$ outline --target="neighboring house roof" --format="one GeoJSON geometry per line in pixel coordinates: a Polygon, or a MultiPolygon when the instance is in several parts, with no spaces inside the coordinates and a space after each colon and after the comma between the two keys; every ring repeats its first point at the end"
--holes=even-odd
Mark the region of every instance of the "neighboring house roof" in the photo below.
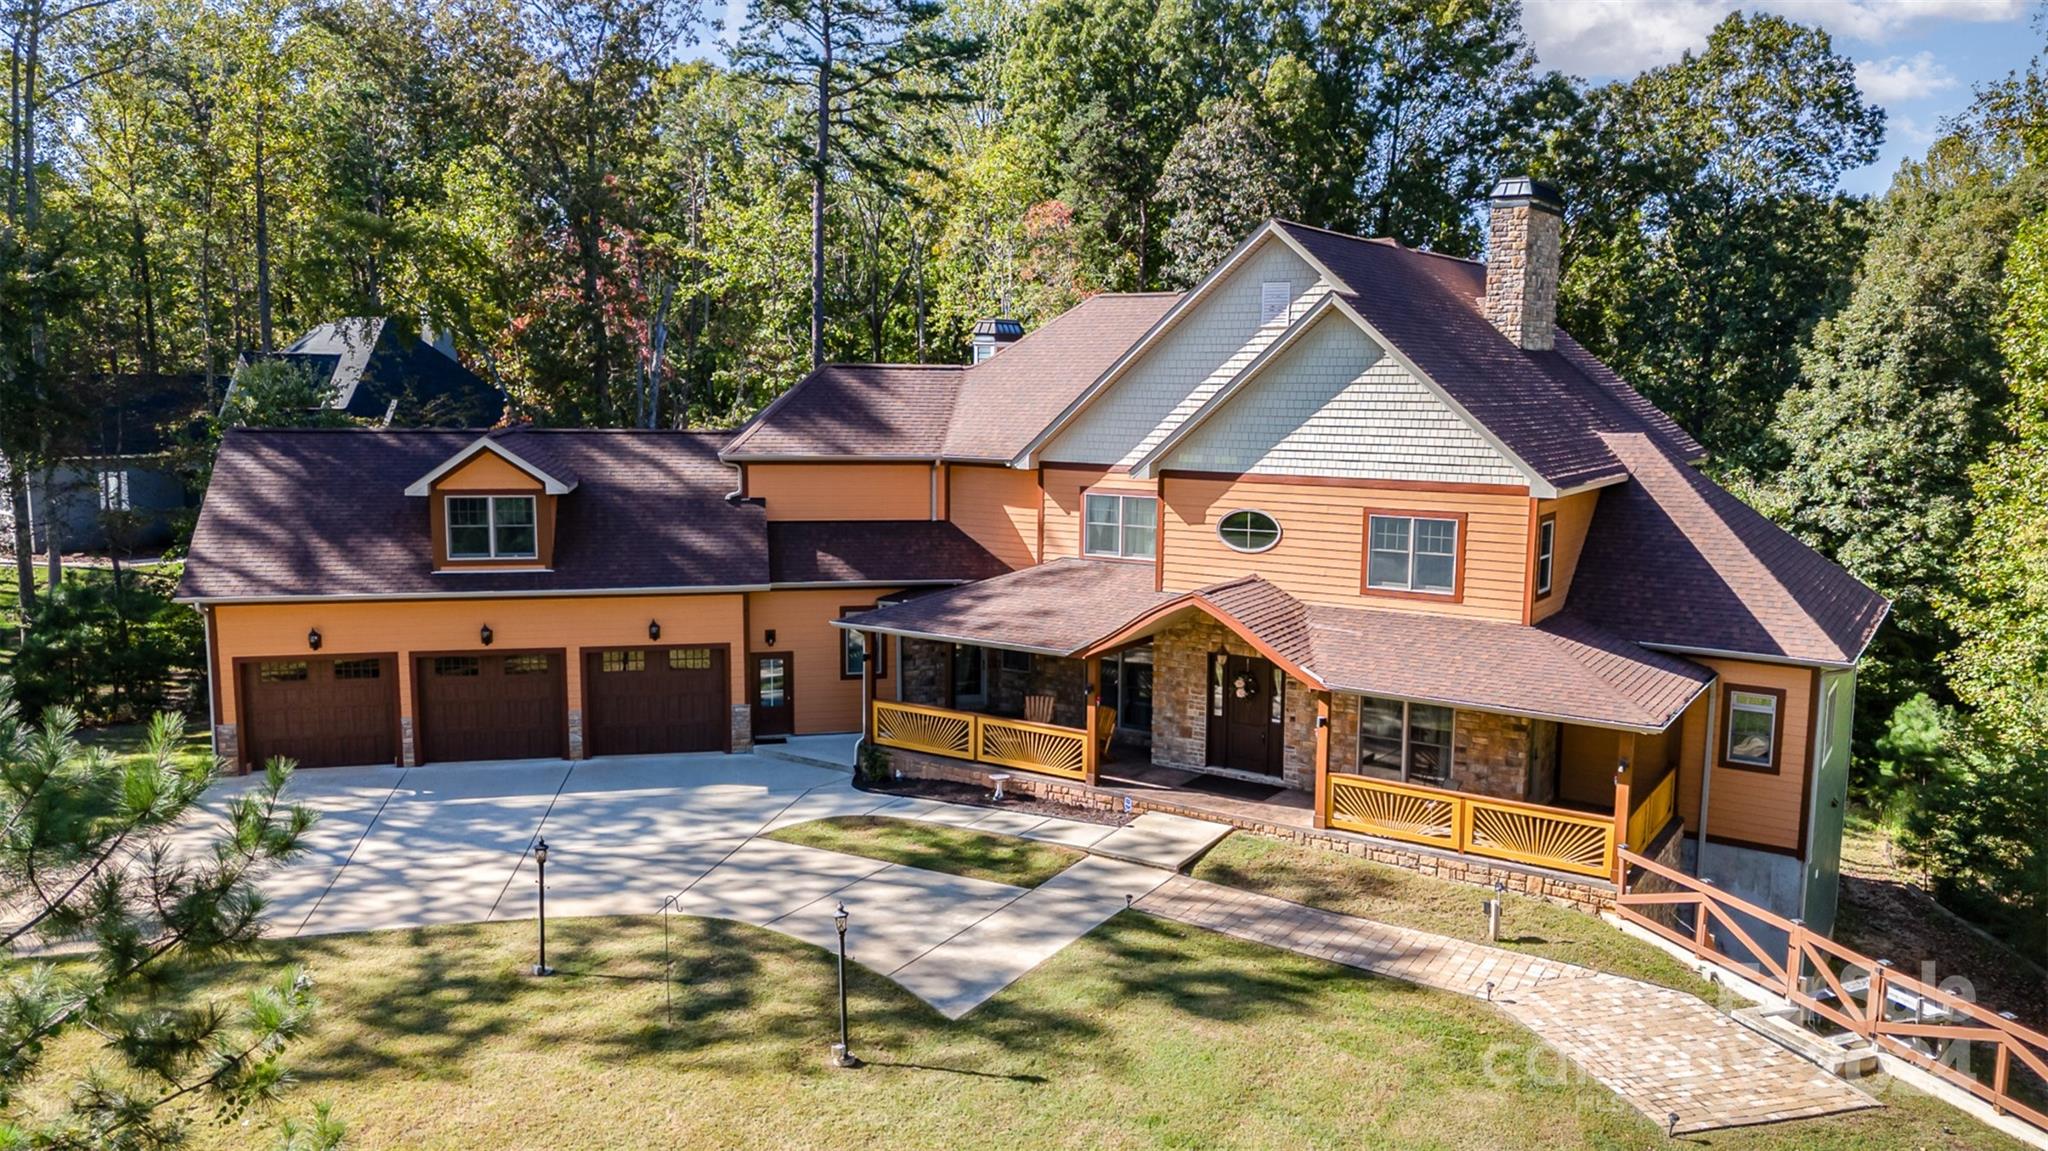
{"type": "Polygon", "coordinates": [[[85,389],[85,400],[95,409],[93,421],[78,454],[103,457],[153,455],[166,451],[181,433],[196,429],[207,415],[213,398],[206,378],[198,373],[162,373],[147,377],[137,373],[122,373],[90,380],[85,389]]]}
{"type": "Polygon", "coordinates": [[[957,583],[988,578],[1007,572],[1009,567],[951,521],[781,521],[767,524],[771,581],[777,585],[835,583],[875,585],[933,583],[957,583]]]}
{"type": "Polygon", "coordinates": [[[1064,656],[1075,655],[1137,616],[1179,597],[1154,590],[1154,570],[1149,564],[1064,558],[982,581],[927,594],[837,621],[844,626],[1064,656]]]}
{"type": "Polygon", "coordinates": [[[360,419],[381,423],[390,415],[395,426],[479,427],[494,424],[503,416],[505,399],[500,391],[461,365],[450,350],[438,349],[401,321],[385,317],[350,317],[319,325],[270,358],[305,365],[318,382],[331,384],[336,391],[332,407],[360,419]]]}
{"type": "Polygon", "coordinates": [[[1810,663],[1849,664],[1861,657],[1889,608],[1886,599],[1643,435],[1606,436],[1612,451],[1628,466],[1634,482],[1603,490],[1571,583],[1567,610],[1643,643],[1702,653],[1739,653],[1810,663]]]}
{"type": "Polygon", "coordinates": [[[179,590],[180,599],[225,600],[295,597],[412,597],[472,594],[545,594],[767,586],[770,574],[765,513],[761,506],[725,499],[733,486],[733,471],[716,458],[725,434],[660,431],[517,431],[516,446],[580,477],[575,492],[560,497],[552,571],[434,573],[427,500],[405,495],[405,485],[478,439],[476,430],[230,430],[221,445],[179,590]]]}
{"type": "Polygon", "coordinates": [[[1174,292],[1094,295],[978,365],[830,364],[813,371],[755,417],[728,445],[725,456],[733,460],[865,458],[1008,462],[1043,424],[1053,418],[1159,318],[1178,296],[1174,292]]]}

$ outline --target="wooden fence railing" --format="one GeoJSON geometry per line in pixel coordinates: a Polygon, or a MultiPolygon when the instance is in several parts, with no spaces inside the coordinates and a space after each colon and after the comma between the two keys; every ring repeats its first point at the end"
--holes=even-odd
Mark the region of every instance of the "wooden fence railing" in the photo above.
{"type": "Polygon", "coordinates": [[[1603,878],[1613,876],[1613,821],[1611,817],[1343,774],[1329,776],[1329,825],[1343,830],[1603,878]]]}
{"type": "Polygon", "coordinates": [[[1979,1097],[1999,1112],[2048,1131],[2048,1036],[2019,1024],[2010,1017],[1845,947],[1792,921],[1628,850],[1623,850],[1618,914],[1706,960],[1760,984],[1802,1009],[1817,1031],[1847,1032],[1979,1097]],[[1784,945],[1765,947],[1757,938],[1767,931],[1784,935],[1784,945]]]}
{"type": "Polygon", "coordinates": [[[1676,812],[1677,788],[1677,770],[1669,769],[1660,780],[1642,791],[1627,821],[1625,846],[1636,851],[1649,850],[1655,837],[1666,828],[1676,812]]]}
{"type": "Polygon", "coordinates": [[[873,705],[876,742],[881,745],[1091,782],[1096,770],[1096,745],[1086,730],[913,704],[877,701],[873,705]]]}

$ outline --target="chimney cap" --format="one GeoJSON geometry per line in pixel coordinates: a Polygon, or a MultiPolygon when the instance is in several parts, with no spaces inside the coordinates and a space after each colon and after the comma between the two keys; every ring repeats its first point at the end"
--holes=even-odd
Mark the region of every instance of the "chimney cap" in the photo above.
{"type": "Polygon", "coordinates": [[[993,317],[977,321],[973,329],[973,335],[980,337],[993,337],[1000,341],[1009,341],[1021,338],[1023,334],[1023,328],[1020,321],[1007,317],[993,317]]]}
{"type": "Polygon", "coordinates": [[[1490,198],[1494,207],[1529,205],[1540,207],[1561,214],[1564,207],[1563,195],[1554,185],[1525,175],[1503,178],[1493,188],[1490,198]]]}

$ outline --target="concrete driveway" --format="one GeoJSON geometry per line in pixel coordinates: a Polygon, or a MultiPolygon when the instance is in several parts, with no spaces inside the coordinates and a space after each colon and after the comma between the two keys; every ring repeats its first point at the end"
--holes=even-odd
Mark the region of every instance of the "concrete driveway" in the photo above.
{"type": "MultiPolygon", "coordinates": [[[[542,835],[549,841],[548,904],[554,917],[655,914],[670,895],[684,914],[731,919],[771,928],[823,947],[833,945],[832,909],[843,900],[854,917],[849,955],[957,1017],[1170,877],[1167,870],[1092,855],[1034,891],[758,838],[773,828],[834,815],[877,813],[971,825],[1086,847],[1114,830],[1103,825],[860,793],[846,770],[757,754],[665,756],[395,768],[305,770],[292,780],[290,798],[320,813],[306,856],[265,881],[274,936],[295,936],[534,917],[537,902],[531,847],[542,835]]],[[[207,799],[212,818],[253,779],[224,780],[207,799]]]]}

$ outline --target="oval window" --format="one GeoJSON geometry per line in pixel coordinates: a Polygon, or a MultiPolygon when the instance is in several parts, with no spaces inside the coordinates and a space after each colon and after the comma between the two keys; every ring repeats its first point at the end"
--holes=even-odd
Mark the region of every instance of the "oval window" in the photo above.
{"type": "Polygon", "coordinates": [[[1270,549],[1278,542],[1281,532],[1276,520],[1265,512],[1252,510],[1238,510],[1227,514],[1218,525],[1218,535],[1227,546],[1240,551],[1259,552],[1270,549]]]}

